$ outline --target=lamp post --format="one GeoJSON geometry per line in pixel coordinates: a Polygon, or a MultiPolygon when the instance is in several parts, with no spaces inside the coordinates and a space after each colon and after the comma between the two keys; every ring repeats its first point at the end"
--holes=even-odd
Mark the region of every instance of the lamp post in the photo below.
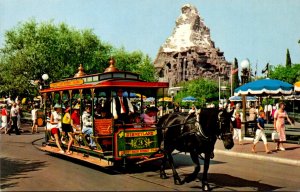
{"type": "MultiPolygon", "coordinates": [[[[241,77],[242,85],[248,82],[249,78],[249,74],[250,70],[249,71],[250,63],[248,59],[246,59],[241,62],[242,73],[241,77]]],[[[246,132],[246,114],[246,95],[242,95],[242,114],[243,114],[241,131],[242,133],[242,137],[244,137],[246,132]]]]}
{"type": "Polygon", "coordinates": [[[250,63],[248,59],[246,59],[241,62],[242,73],[241,77],[242,85],[248,82],[249,78],[249,74],[250,70],[249,71],[250,63]]]}
{"type": "Polygon", "coordinates": [[[46,86],[46,82],[49,78],[48,73],[47,75],[46,73],[42,75],[43,82],[42,83],[40,86],[40,89],[44,88],[46,86]]]}
{"type": "Polygon", "coordinates": [[[174,91],[173,90],[169,93],[171,94],[172,102],[174,101],[174,91]]]}
{"type": "Polygon", "coordinates": [[[221,88],[220,89],[222,92],[223,99],[220,100],[221,105],[222,103],[222,108],[226,106],[224,106],[227,102],[226,98],[225,100],[226,91],[228,90],[227,86],[223,85],[219,87],[221,88]]]}
{"type": "Polygon", "coordinates": [[[171,94],[172,103],[173,113],[175,108],[174,101],[174,94],[175,94],[173,90],[169,93],[171,94]]]}

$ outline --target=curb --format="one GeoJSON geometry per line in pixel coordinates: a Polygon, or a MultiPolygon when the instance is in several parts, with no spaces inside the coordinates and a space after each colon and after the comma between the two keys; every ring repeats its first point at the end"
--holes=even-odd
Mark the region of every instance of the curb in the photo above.
{"type": "Polygon", "coordinates": [[[239,152],[228,151],[217,149],[216,149],[213,151],[217,154],[227,155],[229,156],[240,157],[249,159],[253,159],[266,161],[290,165],[295,166],[300,166],[300,160],[294,160],[282,158],[275,157],[271,157],[254,154],[243,153],[239,152]]]}

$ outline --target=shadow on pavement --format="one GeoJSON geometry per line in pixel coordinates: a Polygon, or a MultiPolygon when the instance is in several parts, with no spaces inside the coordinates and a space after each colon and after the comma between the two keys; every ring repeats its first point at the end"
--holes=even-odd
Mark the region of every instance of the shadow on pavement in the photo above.
{"type": "Polygon", "coordinates": [[[4,157],[0,157],[1,177],[1,190],[17,186],[19,182],[15,181],[17,180],[21,181],[24,178],[28,178],[28,177],[25,172],[29,172],[41,170],[42,167],[46,166],[46,162],[37,161],[33,161],[16,159],[12,159],[4,157]]]}
{"type": "MultiPolygon", "coordinates": [[[[261,181],[253,181],[232,176],[227,174],[209,173],[208,175],[208,179],[211,189],[212,190],[220,188],[224,190],[229,190],[232,188],[237,188],[241,189],[242,192],[243,188],[246,189],[252,188],[254,192],[255,191],[273,191],[277,189],[279,189],[282,187],[279,187],[262,183],[259,182],[261,181]]],[[[199,178],[202,178],[202,174],[201,173],[199,178]]],[[[201,187],[200,185],[199,189],[201,187]]]]}
{"type": "Polygon", "coordinates": [[[286,147],[285,149],[288,151],[298,149],[300,148],[300,146],[298,147],[286,147]]]}

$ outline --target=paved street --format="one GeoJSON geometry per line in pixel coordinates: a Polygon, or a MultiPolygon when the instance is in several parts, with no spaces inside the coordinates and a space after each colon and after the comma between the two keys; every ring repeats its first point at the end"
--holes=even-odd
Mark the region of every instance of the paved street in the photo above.
{"type": "MultiPolygon", "coordinates": [[[[60,190],[65,191],[71,190],[88,191],[92,190],[97,191],[195,191],[201,190],[201,182],[197,181],[178,186],[174,185],[170,169],[166,170],[170,178],[165,180],[159,179],[159,162],[154,162],[133,170],[129,173],[119,169],[105,169],[75,161],[71,159],[50,155],[37,149],[34,145],[40,145],[44,134],[42,133],[32,135],[26,130],[21,136],[13,135],[0,135],[1,156],[1,191],[56,191],[60,190]]],[[[251,154],[251,141],[245,141],[244,145],[237,145],[230,151],[225,150],[220,141],[217,142],[215,157],[212,161],[209,172],[209,182],[214,191],[295,191],[300,189],[298,179],[300,176],[300,167],[297,163],[299,159],[300,145],[291,144],[286,146],[287,150],[282,152],[281,151],[273,154],[265,154],[262,149],[262,142],[257,145],[257,154],[251,154]],[[291,154],[299,154],[291,158],[291,154]]],[[[174,154],[174,159],[181,177],[191,172],[193,168],[191,161],[188,155],[182,154],[174,154]]]]}

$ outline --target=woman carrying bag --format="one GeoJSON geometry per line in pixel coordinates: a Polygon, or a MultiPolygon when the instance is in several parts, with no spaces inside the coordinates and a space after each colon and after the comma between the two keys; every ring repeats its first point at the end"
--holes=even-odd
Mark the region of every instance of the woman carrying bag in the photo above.
{"type": "Polygon", "coordinates": [[[280,103],[279,105],[279,109],[275,112],[274,117],[274,129],[277,131],[279,139],[277,141],[277,145],[276,150],[279,150],[284,151],[285,149],[283,145],[283,144],[286,140],[285,127],[285,119],[287,119],[290,124],[293,125],[293,124],[288,116],[287,112],[283,109],[285,109],[285,105],[284,103],[280,103]]]}

